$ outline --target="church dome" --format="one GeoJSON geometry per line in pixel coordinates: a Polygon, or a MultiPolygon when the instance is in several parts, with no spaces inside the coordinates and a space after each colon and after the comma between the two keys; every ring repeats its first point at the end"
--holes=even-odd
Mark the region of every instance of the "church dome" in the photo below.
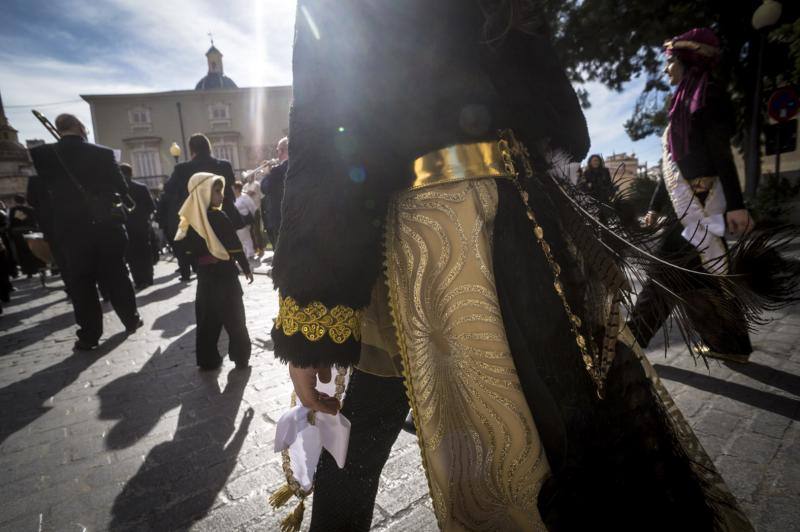
{"type": "Polygon", "coordinates": [[[197,83],[195,90],[204,90],[227,89],[239,88],[238,87],[235,82],[230,78],[218,72],[210,72],[197,83]]]}
{"type": "Polygon", "coordinates": [[[233,89],[238,88],[235,82],[230,78],[224,75],[222,59],[222,54],[214,45],[212,39],[212,45],[206,53],[208,68],[208,73],[196,85],[195,90],[206,90],[233,89]]]}

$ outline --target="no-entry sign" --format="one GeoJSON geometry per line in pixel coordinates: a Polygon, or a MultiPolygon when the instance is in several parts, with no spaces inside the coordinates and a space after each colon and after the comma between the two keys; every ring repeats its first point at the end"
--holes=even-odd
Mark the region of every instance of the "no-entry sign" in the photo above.
{"type": "Polygon", "coordinates": [[[778,122],[785,122],[794,118],[800,110],[800,102],[797,91],[792,87],[782,87],[773,92],[768,102],[768,115],[774,120],[778,122]]]}

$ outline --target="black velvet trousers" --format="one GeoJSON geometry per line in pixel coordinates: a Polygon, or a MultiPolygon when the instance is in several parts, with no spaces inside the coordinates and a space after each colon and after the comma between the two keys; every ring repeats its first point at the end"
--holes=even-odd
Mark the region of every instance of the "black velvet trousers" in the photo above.
{"type": "Polygon", "coordinates": [[[380,377],[354,370],[351,377],[342,407],[342,414],[352,423],[345,468],[339,469],[332,456],[324,449],[316,473],[310,531],[315,532],[348,532],[369,531],[381,473],[409,410],[403,378],[380,377]]]}
{"type": "Polygon", "coordinates": [[[238,270],[235,264],[227,262],[199,267],[195,307],[197,324],[196,335],[196,355],[197,365],[206,369],[216,368],[223,363],[217,345],[222,328],[224,327],[229,337],[228,357],[236,363],[245,365],[250,361],[251,345],[245,319],[245,312],[242,297],[243,292],[238,279],[238,270]]]}

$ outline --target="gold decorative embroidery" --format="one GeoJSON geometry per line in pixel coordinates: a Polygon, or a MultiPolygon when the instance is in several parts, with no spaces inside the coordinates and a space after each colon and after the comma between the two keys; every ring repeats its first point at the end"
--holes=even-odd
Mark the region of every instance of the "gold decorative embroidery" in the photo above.
{"type": "Polygon", "coordinates": [[[528,531],[546,529],[538,514],[537,495],[550,470],[531,414],[525,401],[505,334],[496,291],[492,263],[491,241],[498,200],[495,178],[441,183],[434,187],[402,192],[390,203],[386,226],[386,274],[389,291],[389,302],[403,364],[403,371],[436,517],[442,530],[528,531]]]}
{"type": "Polygon", "coordinates": [[[288,296],[279,300],[280,308],[275,324],[275,329],[282,329],[285,336],[292,336],[298,332],[310,341],[319,341],[327,335],[335,344],[343,344],[352,336],[356,341],[360,341],[361,333],[361,319],[362,311],[339,305],[329,311],[326,306],[319,302],[313,302],[302,309],[294,298],[288,296]]]}

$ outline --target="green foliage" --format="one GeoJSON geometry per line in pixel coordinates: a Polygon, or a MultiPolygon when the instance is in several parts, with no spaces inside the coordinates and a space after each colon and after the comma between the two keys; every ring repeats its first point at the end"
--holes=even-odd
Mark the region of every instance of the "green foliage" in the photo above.
{"type": "Polygon", "coordinates": [[[782,176],[779,178],[775,173],[764,176],[760,184],[755,199],[749,202],[748,207],[758,223],[784,223],[791,209],[792,202],[800,191],[800,182],[793,183],[787,178],[782,176]]]}
{"type": "MultiPolygon", "coordinates": [[[[723,57],[716,74],[719,82],[729,90],[737,113],[737,122],[741,131],[748,115],[755,77],[756,59],[752,42],[758,37],[751,25],[752,13],[761,4],[761,0],[565,0],[561,2],[550,0],[533,0],[541,19],[540,26],[549,25],[560,58],[573,82],[597,81],[614,90],[621,90],[624,84],[639,76],[644,76],[647,82],[631,117],[625,124],[629,136],[636,140],[662,132],[666,122],[666,110],[669,88],[663,81],[663,41],[695,27],[706,26],[716,30],[722,43],[723,57]]],[[[797,82],[800,77],[800,2],[785,0],[780,25],[770,33],[768,49],[765,54],[764,77],[767,90],[774,79],[797,82]]],[[[585,94],[581,101],[588,103],[585,94]]]]}

